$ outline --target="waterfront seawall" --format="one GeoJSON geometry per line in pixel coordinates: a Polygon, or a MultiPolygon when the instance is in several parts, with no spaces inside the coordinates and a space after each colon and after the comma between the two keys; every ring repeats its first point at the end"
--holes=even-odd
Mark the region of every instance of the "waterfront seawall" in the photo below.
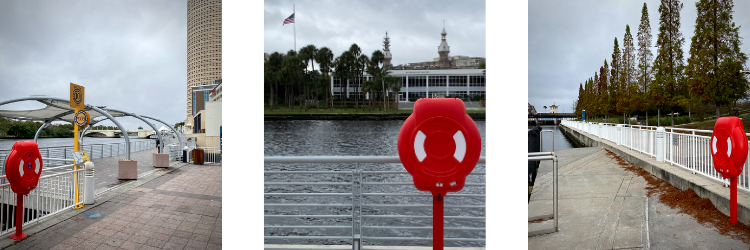
{"type": "MultiPolygon", "coordinates": [[[[673,186],[681,190],[692,189],[700,198],[708,198],[717,209],[729,217],[730,210],[730,188],[724,186],[725,183],[714,180],[699,174],[693,174],[690,170],[664,162],[659,162],[654,158],[647,155],[630,149],[624,146],[619,146],[614,143],[586,133],[577,129],[562,125],[561,124],[560,129],[566,136],[587,147],[600,147],[608,150],[616,154],[623,159],[648,172],[656,177],[669,183],[673,186]]],[[[750,225],[750,194],[746,191],[738,189],[737,195],[738,201],[737,211],[738,221],[746,225],[750,225]]]]}

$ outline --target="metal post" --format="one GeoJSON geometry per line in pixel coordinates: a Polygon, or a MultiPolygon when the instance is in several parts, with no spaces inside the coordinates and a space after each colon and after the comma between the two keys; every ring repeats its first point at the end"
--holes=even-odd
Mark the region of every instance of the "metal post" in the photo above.
{"type": "Polygon", "coordinates": [[[127,130],[115,119],[110,114],[103,110],[97,107],[89,105],[85,105],[95,111],[96,111],[110,119],[124,134],[125,139],[126,143],[126,160],[130,160],[130,144],[129,137],[127,134],[127,130]]]}
{"type": "Polygon", "coordinates": [[[94,174],[94,162],[86,162],[84,165],[85,172],[83,202],[87,205],[95,203],[94,196],[95,198],[94,187],[95,186],[94,179],[95,175],[94,174]]]}
{"type": "Polygon", "coordinates": [[[656,132],[656,148],[655,152],[656,156],[656,160],[659,162],[663,162],[665,157],[665,128],[663,127],[657,127],[656,132]]]}
{"type": "Polygon", "coordinates": [[[49,124],[50,121],[48,120],[47,119],[37,131],[34,137],[34,142],[37,142],[37,140],[42,130],[46,128],[49,124]]]}

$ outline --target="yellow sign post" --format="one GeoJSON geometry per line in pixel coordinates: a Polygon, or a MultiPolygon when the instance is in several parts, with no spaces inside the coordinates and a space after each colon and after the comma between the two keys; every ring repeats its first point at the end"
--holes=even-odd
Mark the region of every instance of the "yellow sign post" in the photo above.
{"type": "MultiPolygon", "coordinates": [[[[75,109],[74,124],[74,152],[79,152],[79,127],[83,127],[89,124],[90,118],[88,112],[84,111],[85,105],[85,87],[71,83],[70,84],[70,107],[75,109]]],[[[79,193],[78,189],[79,185],[79,174],[77,171],[75,174],[75,200],[76,204],[79,202],[79,193]]],[[[82,208],[84,205],[77,205],[74,207],[77,209],[82,208]]],[[[80,168],[76,165],[74,169],[77,170],[80,168]]],[[[82,163],[81,161],[76,163],[82,163]]]]}

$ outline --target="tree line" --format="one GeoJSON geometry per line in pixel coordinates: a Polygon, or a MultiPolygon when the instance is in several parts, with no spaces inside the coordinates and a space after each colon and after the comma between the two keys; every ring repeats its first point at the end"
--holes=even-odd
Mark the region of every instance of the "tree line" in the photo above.
{"type": "Polygon", "coordinates": [[[377,108],[385,110],[394,108],[387,104],[395,101],[395,94],[400,91],[401,78],[391,76],[390,70],[383,64],[384,54],[379,50],[374,51],[369,57],[361,51],[360,47],[356,43],[351,45],[349,49],[336,58],[330,48],[324,47],[318,48],[314,45],[307,45],[298,51],[290,50],[285,54],[274,52],[264,61],[264,74],[265,98],[271,110],[277,109],[282,107],[291,110],[298,104],[300,110],[313,108],[333,110],[338,102],[338,108],[346,108],[345,98],[338,98],[331,93],[331,77],[337,77],[341,79],[340,93],[345,93],[346,81],[349,80],[349,86],[355,88],[355,93],[361,92],[370,96],[368,103],[355,94],[353,99],[355,109],[359,110],[360,106],[368,105],[370,109],[374,109],[374,100],[382,101],[377,108]],[[372,80],[365,80],[364,73],[370,74],[372,80]],[[319,69],[315,70],[315,62],[319,64],[319,69]],[[313,70],[307,70],[310,65],[313,70]]]}
{"type": "MultiPolygon", "coordinates": [[[[630,114],[645,114],[648,121],[648,114],[658,110],[665,110],[672,114],[678,111],[682,111],[696,105],[714,105],[716,117],[720,117],[720,107],[725,106],[736,105],[738,100],[748,97],[748,79],[739,71],[746,69],[747,55],[740,51],[741,41],[739,34],[739,27],[732,20],[734,4],[732,0],[702,0],[696,3],[697,15],[694,34],[692,38],[687,62],[684,61],[682,46],[685,40],[680,31],[680,12],[683,7],[679,0],[661,0],[659,8],[659,31],[656,43],[657,52],[655,58],[651,51],[652,39],[647,4],[643,4],[640,23],[637,34],[637,49],[629,25],[626,25],[621,49],[615,36],[610,65],[605,58],[603,65],[593,76],[580,83],[578,99],[575,104],[576,115],[581,116],[582,110],[586,110],[586,116],[600,116],[630,114]]],[[[670,120],[674,127],[674,115],[670,120]]]]}
{"type": "MultiPolygon", "coordinates": [[[[44,123],[38,122],[13,120],[0,117],[0,137],[10,137],[24,139],[34,138],[35,135],[38,129],[44,123]]],[[[73,137],[73,124],[51,124],[41,131],[39,137],[67,138],[68,137],[73,137]]]]}
{"type": "MultiPolygon", "coordinates": [[[[9,137],[23,139],[27,139],[34,138],[37,131],[43,124],[42,122],[24,121],[16,120],[0,117],[0,137],[9,137]]],[[[74,129],[73,124],[64,123],[66,124],[50,124],[41,131],[39,137],[42,138],[68,138],[74,136],[74,129]]],[[[90,128],[92,130],[119,130],[119,128],[112,126],[107,126],[97,125],[90,128]]]]}

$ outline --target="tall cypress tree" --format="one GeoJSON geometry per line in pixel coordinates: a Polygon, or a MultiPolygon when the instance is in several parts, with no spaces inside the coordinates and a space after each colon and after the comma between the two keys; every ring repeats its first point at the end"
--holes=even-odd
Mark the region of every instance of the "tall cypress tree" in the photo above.
{"type": "Polygon", "coordinates": [[[715,112],[717,119],[720,115],[720,106],[731,104],[738,99],[745,97],[748,89],[748,80],[738,73],[746,64],[747,56],[739,50],[741,42],[738,32],[739,27],[736,27],[732,20],[733,12],[733,0],[702,0],[696,3],[697,17],[695,27],[695,35],[691,38],[690,56],[686,70],[688,77],[688,84],[695,98],[702,103],[708,103],[716,105],[715,112]]]}
{"type": "Polygon", "coordinates": [[[635,49],[632,35],[630,31],[629,25],[626,25],[625,34],[623,40],[623,46],[620,73],[621,71],[621,83],[627,94],[626,103],[624,112],[629,113],[636,110],[638,108],[638,104],[641,94],[636,86],[635,77],[636,70],[635,69],[636,64],[635,55],[635,49]]]}
{"type": "Polygon", "coordinates": [[[623,113],[623,108],[621,101],[623,98],[623,92],[620,85],[620,67],[621,53],[618,42],[617,38],[615,36],[612,56],[612,60],[610,74],[610,90],[615,92],[614,97],[613,103],[615,111],[617,114],[623,113]]]}
{"type": "MultiPolygon", "coordinates": [[[[652,97],[658,107],[668,109],[672,114],[681,100],[685,98],[685,90],[684,81],[680,81],[681,76],[684,66],[683,59],[682,44],[684,44],[684,38],[679,30],[680,26],[680,15],[679,13],[683,6],[679,0],[662,0],[659,7],[660,19],[660,23],[659,32],[656,45],[657,49],[657,54],[654,64],[654,81],[650,90],[655,91],[652,97]]],[[[672,115],[671,120],[672,127],[674,125],[674,118],[672,115]]]]}
{"type": "Polygon", "coordinates": [[[641,92],[642,96],[640,104],[640,109],[646,112],[646,125],[648,125],[648,112],[652,106],[649,90],[649,85],[652,79],[652,71],[651,64],[653,60],[653,55],[651,51],[652,43],[652,37],[647,5],[648,4],[644,3],[641,14],[641,19],[637,36],[638,36],[638,74],[637,72],[639,91],[641,92]]]}

